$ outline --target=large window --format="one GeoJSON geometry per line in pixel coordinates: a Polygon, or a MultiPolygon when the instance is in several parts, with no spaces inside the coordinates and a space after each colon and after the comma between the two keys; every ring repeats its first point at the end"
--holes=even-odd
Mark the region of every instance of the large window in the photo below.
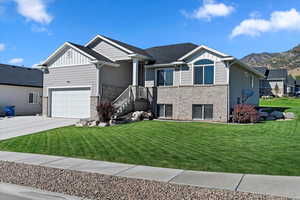
{"type": "Polygon", "coordinates": [[[158,117],[165,118],[172,118],[173,114],[173,108],[172,104],[158,104],[158,117]]]}
{"type": "Polygon", "coordinates": [[[174,70],[172,69],[159,69],[161,70],[157,70],[157,85],[160,86],[172,86],[173,84],[173,74],[174,70]]]}
{"type": "Polygon", "coordinates": [[[214,62],[210,60],[204,59],[202,60],[200,60],[194,63],[194,84],[214,84],[214,62]]]}
{"type": "Polygon", "coordinates": [[[211,104],[194,104],[192,108],[193,109],[192,111],[193,119],[196,120],[209,120],[213,119],[213,105],[211,104]]]}

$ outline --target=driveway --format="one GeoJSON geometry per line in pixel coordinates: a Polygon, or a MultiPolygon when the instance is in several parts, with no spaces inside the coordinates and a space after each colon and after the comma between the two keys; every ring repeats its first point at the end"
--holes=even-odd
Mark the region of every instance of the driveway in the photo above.
{"type": "Polygon", "coordinates": [[[21,117],[5,118],[0,118],[0,140],[2,140],[20,136],[39,132],[61,127],[73,125],[79,120],[77,119],[53,118],[49,118],[37,116],[19,116],[21,117]]]}

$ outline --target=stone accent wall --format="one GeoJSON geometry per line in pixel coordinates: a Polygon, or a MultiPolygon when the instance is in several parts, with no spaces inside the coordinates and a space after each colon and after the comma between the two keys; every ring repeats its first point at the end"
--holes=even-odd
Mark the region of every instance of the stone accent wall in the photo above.
{"type": "Polygon", "coordinates": [[[227,122],[228,110],[228,85],[215,85],[213,86],[192,86],[170,87],[163,87],[153,88],[153,95],[156,96],[156,100],[157,104],[173,104],[173,119],[178,120],[192,120],[192,104],[213,104],[213,121],[227,122]]]}
{"type": "Polygon", "coordinates": [[[90,100],[91,100],[90,110],[91,108],[90,113],[91,117],[90,118],[94,120],[98,120],[98,116],[96,108],[98,104],[99,100],[99,97],[97,96],[91,96],[90,100]]]}
{"type": "Polygon", "coordinates": [[[42,114],[44,117],[48,117],[49,116],[48,113],[48,97],[43,97],[42,100],[42,114]]]}
{"type": "Polygon", "coordinates": [[[126,90],[126,87],[120,87],[109,85],[103,85],[102,88],[102,98],[100,99],[108,101],[113,101],[122,94],[123,91],[126,90]]]}

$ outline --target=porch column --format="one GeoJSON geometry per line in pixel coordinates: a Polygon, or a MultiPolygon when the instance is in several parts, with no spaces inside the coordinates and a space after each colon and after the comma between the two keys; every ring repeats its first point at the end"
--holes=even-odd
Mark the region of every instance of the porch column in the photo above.
{"type": "Polygon", "coordinates": [[[133,59],[133,63],[132,78],[133,76],[132,82],[132,86],[138,86],[139,80],[139,60],[135,58],[133,59]]]}

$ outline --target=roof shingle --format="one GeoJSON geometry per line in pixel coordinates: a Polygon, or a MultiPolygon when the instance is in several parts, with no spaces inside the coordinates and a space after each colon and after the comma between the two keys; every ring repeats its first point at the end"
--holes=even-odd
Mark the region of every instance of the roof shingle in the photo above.
{"type": "Polygon", "coordinates": [[[37,69],[28,68],[3,64],[0,64],[0,84],[9,85],[27,86],[36,87],[43,87],[43,73],[41,70],[37,69]]]}
{"type": "Polygon", "coordinates": [[[146,49],[146,52],[150,55],[151,55],[154,60],[155,60],[155,64],[162,64],[174,62],[191,51],[198,47],[198,45],[191,43],[181,43],[183,44],[178,44],[163,46],[154,47],[146,49]]]}

